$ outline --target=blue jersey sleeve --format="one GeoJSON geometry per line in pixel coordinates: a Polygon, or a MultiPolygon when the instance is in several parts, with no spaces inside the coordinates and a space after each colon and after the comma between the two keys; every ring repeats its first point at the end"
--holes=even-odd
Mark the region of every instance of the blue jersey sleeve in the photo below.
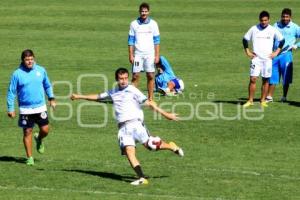
{"type": "Polygon", "coordinates": [[[135,36],[135,32],[133,22],[132,24],[131,22],[129,31],[128,36],[128,45],[130,46],[134,46],[135,44],[136,39],[135,36]]]}
{"type": "Polygon", "coordinates": [[[49,99],[50,98],[54,98],[53,88],[47,74],[46,70],[44,70],[44,74],[43,85],[45,91],[49,99]]]}
{"type": "Polygon", "coordinates": [[[176,77],[170,64],[167,59],[164,56],[160,56],[161,68],[162,66],[163,73],[157,74],[155,78],[156,91],[158,89],[163,89],[167,87],[169,81],[175,78],[177,78],[176,77]]]}
{"type": "Polygon", "coordinates": [[[159,35],[157,36],[153,36],[153,39],[154,45],[159,45],[160,43],[160,36],[159,35]]]}
{"type": "Polygon", "coordinates": [[[172,68],[170,64],[166,58],[164,56],[160,56],[160,59],[163,71],[165,72],[163,73],[167,73],[170,77],[174,77],[175,79],[175,73],[174,73],[172,68]]]}
{"type": "MultiPolygon", "coordinates": [[[[300,26],[297,26],[296,36],[296,40],[298,38],[300,38],[300,26]]],[[[300,48],[300,40],[297,44],[296,42],[297,47],[300,48]]]]}
{"type": "Polygon", "coordinates": [[[163,89],[167,87],[169,80],[169,78],[165,76],[167,75],[163,73],[159,74],[157,74],[155,78],[155,87],[157,92],[159,89],[163,89]]]}
{"type": "Polygon", "coordinates": [[[128,44],[129,46],[133,46],[135,43],[135,36],[129,35],[128,36],[128,44]]]}
{"type": "Polygon", "coordinates": [[[11,77],[10,83],[8,88],[7,95],[7,108],[8,112],[13,112],[14,110],[14,103],[17,91],[17,87],[18,81],[17,74],[14,73],[11,77]]]}

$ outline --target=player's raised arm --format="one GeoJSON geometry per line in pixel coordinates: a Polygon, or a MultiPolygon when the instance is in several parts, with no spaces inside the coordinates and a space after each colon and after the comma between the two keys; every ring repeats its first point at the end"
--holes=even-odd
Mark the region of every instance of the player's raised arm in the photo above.
{"type": "Polygon", "coordinates": [[[144,104],[145,105],[150,107],[150,108],[164,116],[167,119],[177,121],[180,119],[178,118],[176,113],[171,113],[167,112],[156,105],[157,104],[153,101],[146,100],[144,104]]]}
{"type": "Polygon", "coordinates": [[[91,101],[98,101],[100,99],[98,94],[81,95],[79,95],[81,94],[72,94],[70,98],[72,100],[79,100],[81,99],[91,101]]]}

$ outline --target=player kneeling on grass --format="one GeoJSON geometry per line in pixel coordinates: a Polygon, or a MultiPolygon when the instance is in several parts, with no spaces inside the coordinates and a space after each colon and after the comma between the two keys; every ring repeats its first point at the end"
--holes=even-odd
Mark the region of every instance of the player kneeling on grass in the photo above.
{"type": "Polygon", "coordinates": [[[129,74],[127,69],[123,68],[118,68],[115,73],[115,78],[118,83],[117,87],[104,93],[87,95],[72,94],[71,99],[74,100],[82,99],[92,101],[100,101],[109,98],[113,101],[116,119],[118,123],[118,129],[119,127],[118,136],[119,144],[123,155],[126,155],[132,167],[138,176],[137,180],[130,183],[133,185],[149,184],[144,175],[139,162],[135,154],[136,154],[135,143],[138,142],[142,144],[147,148],[151,150],[170,150],[179,155],[179,156],[183,156],[183,150],[177,146],[174,142],[167,143],[163,141],[158,137],[154,137],[150,135],[143,122],[144,120],[144,115],[141,106],[142,104],[148,106],[168,119],[177,121],[178,119],[175,113],[169,113],[156,106],[155,102],[147,100],[147,97],[139,90],[133,86],[128,84],[128,78],[129,74]]]}
{"type": "Polygon", "coordinates": [[[160,59],[158,64],[156,64],[156,65],[158,72],[155,77],[155,83],[156,91],[158,91],[168,96],[172,96],[176,94],[181,93],[184,89],[184,84],[182,80],[176,76],[172,69],[172,68],[168,61],[164,56],[160,56],[160,59]]]}

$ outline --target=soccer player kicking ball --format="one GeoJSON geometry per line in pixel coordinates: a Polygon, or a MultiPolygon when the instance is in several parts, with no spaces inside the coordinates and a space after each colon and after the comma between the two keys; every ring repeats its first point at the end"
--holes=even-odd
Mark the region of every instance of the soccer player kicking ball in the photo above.
{"type": "Polygon", "coordinates": [[[262,11],[259,16],[260,23],[251,27],[245,35],[243,39],[243,44],[245,51],[246,55],[251,58],[250,71],[250,78],[248,91],[249,93],[249,98],[247,102],[242,106],[246,108],[253,105],[254,94],[256,87],[256,81],[261,73],[262,79],[262,87],[261,98],[260,102],[262,107],[266,107],[268,106],[265,100],[268,91],[269,83],[269,79],[272,73],[272,59],[278,55],[282,48],[284,44],[284,39],[281,33],[269,24],[270,22],[270,17],[268,11],[262,11]],[[274,40],[276,39],[279,43],[278,47],[273,53],[274,40]],[[248,45],[248,41],[252,40],[253,48],[253,52],[249,50],[248,45]]]}
{"type": "Polygon", "coordinates": [[[128,80],[129,74],[127,69],[123,68],[118,68],[115,73],[115,78],[118,84],[116,88],[100,94],[81,95],[77,94],[72,94],[71,99],[74,100],[82,99],[92,101],[100,101],[109,98],[113,101],[116,119],[119,127],[118,136],[119,144],[123,155],[126,155],[130,164],[138,176],[137,180],[130,183],[133,185],[137,185],[148,184],[148,180],[146,179],[136,155],[135,144],[136,141],[142,144],[150,150],[169,150],[180,156],[184,156],[183,150],[173,142],[167,143],[162,140],[158,137],[154,137],[150,135],[143,122],[144,120],[144,115],[141,106],[142,104],[148,106],[168,119],[177,121],[178,119],[177,114],[167,112],[158,107],[153,101],[148,100],[146,96],[134,86],[128,84],[128,80]]]}

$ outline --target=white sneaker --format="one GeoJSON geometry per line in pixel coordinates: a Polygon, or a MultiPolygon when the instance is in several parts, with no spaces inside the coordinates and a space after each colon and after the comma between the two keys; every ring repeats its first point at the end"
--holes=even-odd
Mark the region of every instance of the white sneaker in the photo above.
{"type": "Polygon", "coordinates": [[[272,96],[267,96],[265,99],[265,100],[267,103],[272,102],[273,102],[273,100],[272,96]]]}
{"type": "Polygon", "coordinates": [[[173,142],[168,143],[172,146],[173,152],[182,157],[184,156],[184,152],[183,152],[182,148],[179,147],[173,142]]]}
{"type": "Polygon", "coordinates": [[[287,100],[287,98],[283,96],[281,98],[281,102],[286,102],[287,100]]]}
{"type": "Polygon", "coordinates": [[[175,153],[182,157],[184,156],[184,153],[182,149],[180,147],[179,149],[175,151],[175,153]]]}
{"type": "Polygon", "coordinates": [[[141,178],[139,179],[134,181],[129,184],[136,186],[141,185],[147,185],[149,183],[147,179],[143,178],[141,178]]]}

